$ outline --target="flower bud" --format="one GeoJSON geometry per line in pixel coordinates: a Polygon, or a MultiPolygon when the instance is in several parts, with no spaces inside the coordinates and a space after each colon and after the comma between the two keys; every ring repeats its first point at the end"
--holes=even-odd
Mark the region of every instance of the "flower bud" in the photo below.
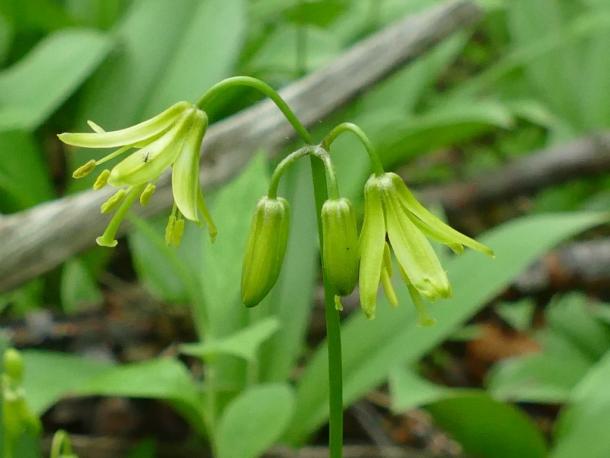
{"type": "Polygon", "coordinates": [[[23,376],[24,367],[22,358],[20,353],[16,349],[9,348],[4,352],[3,359],[4,372],[13,380],[18,383],[22,380],[23,376]]]}
{"type": "Polygon", "coordinates": [[[355,216],[350,201],[344,198],[327,200],[324,204],[321,211],[321,217],[323,233],[323,261],[326,278],[329,283],[339,295],[343,296],[352,292],[357,282],[359,261],[358,248],[358,236],[355,216]]]}
{"type": "Polygon", "coordinates": [[[284,198],[270,198],[265,196],[258,202],[256,210],[252,220],[242,271],[241,290],[242,302],[249,307],[257,305],[267,294],[273,286],[278,278],[286,249],[289,227],[289,204],[284,198]]]}

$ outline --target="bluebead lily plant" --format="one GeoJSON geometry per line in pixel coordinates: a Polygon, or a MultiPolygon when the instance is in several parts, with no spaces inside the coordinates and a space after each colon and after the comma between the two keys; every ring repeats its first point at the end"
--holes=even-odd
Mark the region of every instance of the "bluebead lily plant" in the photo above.
{"type": "Polygon", "coordinates": [[[205,222],[212,237],[217,233],[205,204],[199,182],[199,149],[208,124],[205,108],[211,99],[236,86],[247,86],[260,91],[274,102],[304,142],[305,146],[289,155],[278,164],[272,176],[268,193],[260,199],[253,217],[242,269],[241,294],[243,303],[250,308],[257,305],[271,290],[279,275],[286,249],[289,229],[289,203],[277,194],[283,173],[297,160],[307,156],[311,161],[321,251],[328,343],[329,375],[329,445],[331,458],[342,457],[342,366],[339,312],[342,308],[340,297],[351,293],[358,282],[362,309],[368,318],[374,318],[378,288],[381,282],[391,305],[398,302],[392,283],[392,252],[397,259],[399,271],[408,289],[422,325],[433,324],[423,302],[449,297],[451,293],[450,283],[428,239],[442,243],[458,254],[465,246],[492,256],[491,249],[449,227],[420,204],[397,174],[386,172],[371,142],[359,127],[351,123],[339,124],[318,144],[277,92],[260,80],[244,76],[225,79],[211,87],[195,104],[179,102],[153,118],[126,129],[109,132],[90,122],[93,132],[78,134],[66,133],[59,136],[62,141],[73,146],[119,149],[102,159],[88,162],[74,172],[75,179],[87,175],[96,167],[131,150],[135,150],[110,170],[103,170],[94,184],[95,190],[107,185],[118,188],[118,192],[102,205],[102,212],[116,211],[103,235],[97,239],[98,245],[116,246],[115,236],[121,220],[139,195],[141,204],[146,204],[154,190],[154,184],[164,171],[171,168],[174,205],[166,231],[167,244],[178,245],[185,221],[205,222]],[[373,172],[364,189],[364,222],[359,236],[352,203],[340,195],[330,154],[332,144],[337,137],[348,132],[355,134],[369,155],[373,172]]]}

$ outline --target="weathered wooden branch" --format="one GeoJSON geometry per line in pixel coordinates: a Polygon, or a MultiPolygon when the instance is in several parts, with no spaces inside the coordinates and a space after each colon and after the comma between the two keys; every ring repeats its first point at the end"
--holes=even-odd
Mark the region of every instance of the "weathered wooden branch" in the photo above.
{"type": "MultiPolygon", "coordinates": [[[[310,125],[321,119],[400,66],[423,54],[452,33],[475,22],[481,15],[480,9],[470,0],[455,0],[410,17],[381,31],[357,44],[335,60],[332,64],[286,87],[281,93],[305,124],[310,125]]],[[[107,221],[107,216],[99,214],[99,206],[109,195],[108,191],[82,193],[40,205],[26,211],[0,218],[0,291],[6,291],[53,268],[72,255],[92,245],[107,221]]],[[[202,180],[206,188],[217,186],[237,173],[255,150],[262,148],[272,153],[293,136],[291,129],[271,102],[263,102],[212,126],[205,137],[202,167],[202,180]]],[[[142,215],[149,216],[167,208],[170,203],[170,188],[167,180],[161,180],[155,199],[142,215]]]]}
{"type": "Polygon", "coordinates": [[[603,291],[606,295],[610,290],[610,237],[600,239],[573,243],[559,249],[552,251],[533,264],[521,275],[515,281],[508,292],[507,296],[526,296],[555,291],[563,291],[575,289],[596,290],[603,291]]]}
{"type": "MultiPolygon", "coordinates": [[[[89,458],[113,458],[126,455],[135,444],[127,440],[104,437],[93,437],[72,435],[71,438],[75,452],[81,456],[89,458]]],[[[426,451],[403,447],[377,447],[362,445],[346,445],[344,449],[344,458],[441,458],[446,455],[434,454],[426,451]]],[[[209,453],[202,448],[191,445],[179,445],[161,444],[158,448],[158,457],[177,458],[210,457],[209,453]]],[[[327,447],[306,447],[299,450],[294,450],[279,448],[273,450],[266,454],[265,458],[327,458],[329,452],[327,447]]],[[[49,441],[47,440],[44,448],[49,448],[49,441]]]]}
{"type": "Polygon", "coordinates": [[[494,171],[483,174],[470,181],[460,182],[423,189],[418,194],[424,201],[441,203],[448,212],[456,212],[462,209],[475,207],[501,201],[523,195],[528,195],[552,185],[563,183],[567,180],[610,172],[610,131],[578,139],[565,145],[555,146],[528,155],[494,171]]]}

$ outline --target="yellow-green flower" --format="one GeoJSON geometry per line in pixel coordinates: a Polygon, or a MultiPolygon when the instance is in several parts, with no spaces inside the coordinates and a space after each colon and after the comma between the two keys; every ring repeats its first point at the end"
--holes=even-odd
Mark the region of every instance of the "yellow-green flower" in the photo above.
{"type": "Polygon", "coordinates": [[[90,160],[74,172],[73,177],[80,178],[89,174],[95,167],[124,154],[132,152],[110,170],[103,170],[95,181],[94,189],[99,189],[108,184],[120,190],[101,206],[103,213],[117,209],[114,217],[105,232],[97,241],[101,246],[116,246],[115,236],[121,219],[139,194],[142,206],[148,202],[155,188],[154,183],[166,169],[172,167],[172,190],[175,203],[166,232],[166,241],[171,244],[178,244],[185,218],[198,223],[203,216],[212,237],[216,235],[216,229],[207,209],[200,189],[199,176],[200,145],[208,125],[207,115],[189,102],[179,102],[152,118],[125,129],[107,132],[93,122],[89,121],[94,133],[63,133],[58,136],[61,141],[69,145],[90,148],[119,148],[98,161],[90,160]]]}
{"type": "Polygon", "coordinates": [[[465,246],[493,257],[493,252],[490,248],[468,237],[445,224],[421,205],[412,194],[399,176],[393,173],[385,173],[378,176],[372,174],[365,186],[365,213],[360,242],[360,295],[361,305],[367,317],[374,318],[378,286],[381,281],[392,304],[396,301],[390,280],[391,270],[390,250],[397,259],[402,276],[407,285],[422,324],[429,324],[433,321],[428,317],[422,298],[433,300],[450,297],[451,287],[446,274],[427,237],[449,246],[455,252],[460,253],[465,246]]]}

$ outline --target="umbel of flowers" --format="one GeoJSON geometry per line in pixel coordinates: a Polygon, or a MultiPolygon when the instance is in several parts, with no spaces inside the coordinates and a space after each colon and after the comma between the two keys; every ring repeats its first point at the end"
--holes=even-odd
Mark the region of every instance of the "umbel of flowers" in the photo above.
{"type": "Polygon", "coordinates": [[[101,213],[115,212],[106,229],[97,240],[98,245],[113,247],[117,245],[116,235],[122,220],[137,198],[142,206],[148,203],[162,174],[171,169],[174,203],[165,232],[166,243],[179,245],[186,220],[206,224],[213,240],[217,231],[205,204],[199,181],[200,147],[209,122],[204,109],[212,98],[236,86],[248,86],[261,92],[274,102],[294,128],[306,145],[283,159],[273,173],[267,195],[261,198],[254,213],[244,258],[241,285],[241,299],[246,306],[253,307],[263,300],[277,281],[285,255],[289,232],[290,210],[288,201],[277,195],[282,174],[296,161],[304,157],[311,157],[320,241],[328,334],[330,423],[329,440],[331,458],[341,458],[342,430],[341,346],[339,319],[335,309],[342,310],[340,297],[350,294],[358,283],[361,307],[368,318],[374,318],[379,287],[381,283],[390,304],[397,305],[398,300],[392,284],[393,254],[417,312],[419,323],[425,325],[433,324],[424,302],[450,297],[451,293],[450,281],[429,241],[434,240],[460,254],[465,246],[493,257],[492,249],[455,230],[433,215],[418,201],[398,175],[385,171],[373,146],[359,126],[349,123],[338,124],[318,145],[276,90],[260,80],[244,76],[225,79],[208,89],[196,103],[179,102],[152,118],[125,129],[109,132],[90,121],[91,133],[65,133],[59,135],[60,140],[69,145],[88,148],[117,148],[101,160],[90,160],[74,172],[75,179],[86,176],[99,166],[121,156],[126,156],[112,168],[102,170],[94,184],[94,189],[110,186],[117,190],[101,207],[101,213]],[[359,232],[352,204],[340,194],[330,153],[332,144],[337,137],[348,132],[356,136],[363,145],[370,158],[372,173],[364,187],[364,220],[359,232]]]}

